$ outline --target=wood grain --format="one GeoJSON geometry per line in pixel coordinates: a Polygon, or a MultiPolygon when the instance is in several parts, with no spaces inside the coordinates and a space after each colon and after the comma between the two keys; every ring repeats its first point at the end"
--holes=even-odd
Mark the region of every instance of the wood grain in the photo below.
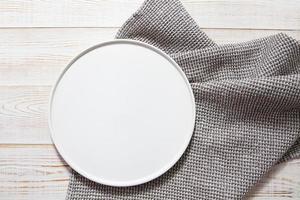
{"type": "Polygon", "coordinates": [[[0,145],[0,199],[7,200],[26,200],[39,199],[56,200],[65,198],[70,173],[68,167],[61,159],[52,145],[0,145]]]}
{"type": "MultiPolygon", "coordinates": [[[[16,0],[12,1],[0,1],[0,26],[3,27],[118,27],[139,7],[143,0],[72,0],[50,1],[31,1],[16,0]]],[[[183,4],[198,24],[204,28],[232,28],[265,29],[272,29],[299,30],[300,26],[300,1],[272,0],[274,1],[266,0],[255,1],[247,0],[243,1],[233,0],[182,0],[183,4]]]]}
{"type": "Polygon", "coordinates": [[[11,143],[18,144],[51,144],[52,142],[50,138],[47,121],[48,100],[51,87],[45,86],[0,86],[0,144],[7,144],[11,143]]]}
{"type": "MultiPolygon", "coordinates": [[[[70,172],[67,166],[57,153],[53,145],[0,145],[0,199],[11,200],[22,200],[43,199],[52,200],[63,199],[65,198],[70,172]]],[[[277,200],[300,199],[300,159],[277,165],[250,194],[248,199],[255,200],[262,200],[271,197],[271,199],[277,200]]]]}
{"type": "Polygon", "coordinates": [[[0,85],[52,85],[60,72],[71,60],[74,57],[87,48],[108,39],[112,39],[116,30],[103,28],[99,30],[89,29],[0,29],[0,41],[1,45],[0,50],[0,85]]]}
{"type": "MultiPolygon", "coordinates": [[[[112,39],[117,31],[117,28],[37,28],[33,29],[15,28],[0,29],[0,85],[52,85],[61,71],[71,60],[74,57],[84,50],[103,41],[112,39]]],[[[213,40],[220,44],[246,41],[274,34],[283,31],[269,30],[259,30],[203,29],[213,40]]],[[[285,31],[283,32],[300,40],[300,31],[285,31]]]]}
{"type": "Polygon", "coordinates": [[[260,199],[269,200],[269,199],[276,200],[287,200],[296,199],[296,200],[300,199],[300,159],[294,159],[294,160],[283,163],[273,167],[271,171],[252,189],[247,196],[249,200],[262,200],[260,199]]]}

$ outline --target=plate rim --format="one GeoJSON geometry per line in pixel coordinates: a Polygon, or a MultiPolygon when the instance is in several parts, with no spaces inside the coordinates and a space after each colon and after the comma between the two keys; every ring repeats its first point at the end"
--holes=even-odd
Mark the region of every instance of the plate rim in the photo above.
{"type": "Polygon", "coordinates": [[[181,158],[188,147],[191,140],[193,136],[195,126],[196,114],[196,107],[194,94],[191,85],[187,79],[186,75],[177,63],[166,53],[162,50],[150,44],[143,42],[135,40],[129,39],[116,39],[105,41],[92,46],[83,51],[73,58],[61,71],[59,75],[51,89],[50,96],[48,104],[48,124],[50,132],[50,137],[56,149],[65,162],[75,171],[86,178],[97,183],[109,186],[118,187],[125,187],[134,186],[146,183],[155,179],[159,177],[165,173],[175,165],[181,158]],[[52,126],[52,105],[55,92],[58,86],[64,75],[68,70],[76,61],[89,52],[102,47],[109,45],[118,44],[123,44],[121,43],[136,45],[144,47],[153,51],[159,54],[169,61],[178,71],[184,80],[191,96],[193,116],[192,117],[194,122],[192,128],[189,138],[185,143],[182,149],[178,150],[178,152],[174,158],[165,166],[159,170],[154,173],[142,178],[138,179],[134,181],[111,181],[95,177],[91,175],[82,169],[76,164],[71,161],[65,153],[62,146],[59,144],[55,138],[54,130],[52,126]]]}

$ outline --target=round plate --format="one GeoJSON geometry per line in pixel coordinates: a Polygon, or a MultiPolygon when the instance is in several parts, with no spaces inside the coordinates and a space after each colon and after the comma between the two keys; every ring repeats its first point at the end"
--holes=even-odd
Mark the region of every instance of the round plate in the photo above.
{"type": "Polygon", "coordinates": [[[147,44],[131,40],[115,40],[97,45],[85,51],[74,59],[66,68],[59,78],[52,92],[50,106],[49,124],[53,141],[60,154],[73,169],[90,180],[103,184],[113,186],[132,186],[147,182],[161,175],[173,166],[183,154],[188,145],[193,133],[195,118],[195,105],[192,90],[184,74],[176,63],[167,55],[160,50],[147,44]]]}

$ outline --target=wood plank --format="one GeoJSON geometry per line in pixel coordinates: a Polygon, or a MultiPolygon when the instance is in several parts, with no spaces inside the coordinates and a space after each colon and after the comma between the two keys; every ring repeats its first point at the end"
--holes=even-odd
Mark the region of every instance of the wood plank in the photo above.
{"type": "MultiPolygon", "coordinates": [[[[121,26],[124,22],[141,4],[144,0],[112,0],[108,1],[104,0],[75,0],[47,1],[26,1],[18,0],[10,1],[0,1],[0,27],[117,27],[121,26]]],[[[204,28],[232,28],[265,29],[289,29],[300,30],[300,14],[299,10],[300,6],[300,1],[295,1],[275,0],[271,1],[267,0],[255,1],[248,0],[244,1],[232,0],[182,0],[183,4],[198,24],[204,28]]]]}
{"type": "Polygon", "coordinates": [[[0,145],[0,199],[11,200],[35,200],[39,199],[48,200],[57,200],[65,198],[70,172],[67,166],[58,155],[52,145],[0,145]]]}
{"type": "MultiPolygon", "coordinates": [[[[104,41],[112,39],[117,31],[117,28],[30,28],[28,29],[20,28],[14,29],[0,29],[0,85],[52,85],[60,72],[71,60],[74,57],[87,48],[104,41]]],[[[277,30],[246,30],[224,29],[203,29],[212,39],[221,44],[246,41],[281,32],[277,30]]],[[[283,31],[283,32],[300,40],[300,31],[283,31]]]]}
{"type": "MultiPolygon", "coordinates": [[[[0,195],[1,199],[10,200],[33,200],[37,199],[50,200],[63,200],[65,197],[70,172],[67,166],[58,155],[53,145],[0,145],[0,195]]],[[[248,196],[252,200],[272,199],[277,200],[300,199],[300,159],[297,160],[293,160],[275,167],[248,196]]]]}
{"type": "Polygon", "coordinates": [[[48,100],[51,87],[47,86],[0,86],[0,143],[3,144],[7,143],[24,144],[30,143],[33,144],[52,144],[50,137],[47,121],[48,100]]]}
{"type": "Polygon", "coordinates": [[[0,29],[0,85],[52,85],[56,79],[61,70],[70,62],[72,58],[76,56],[82,51],[105,40],[113,39],[116,29],[57,29],[0,29]]]}

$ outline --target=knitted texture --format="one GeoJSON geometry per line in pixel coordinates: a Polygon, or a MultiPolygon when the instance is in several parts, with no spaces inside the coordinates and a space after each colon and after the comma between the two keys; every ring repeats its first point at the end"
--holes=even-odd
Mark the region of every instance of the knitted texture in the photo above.
{"type": "Polygon", "coordinates": [[[67,194],[67,200],[93,200],[97,199],[114,200],[137,200],[146,199],[150,200],[180,199],[193,200],[206,199],[241,199],[262,176],[275,164],[300,155],[300,46],[299,42],[284,34],[279,34],[247,42],[237,44],[217,45],[203,33],[178,0],[147,0],[142,6],[123,26],[117,34],[117,38],[122,38],[138,40],[154,45],[169,54],[179,65],[185,73],[192,87],[196,103],[196,122],[193,137],[188,148],[183,156],[174,167],[160,177],[150,182],[138,186],[121,188],[105,186],[90,181],[73,171],[67,194]]]}

